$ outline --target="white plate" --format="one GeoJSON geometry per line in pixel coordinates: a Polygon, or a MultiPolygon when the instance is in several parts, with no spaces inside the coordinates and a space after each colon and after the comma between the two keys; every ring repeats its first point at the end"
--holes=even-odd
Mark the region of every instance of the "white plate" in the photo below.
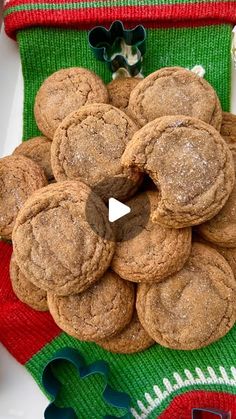
{"type": "MultiPolygon", "coordinates": [[[[21,67],[17,44],[6,37],[2,28],[0,35],[0,157],[11,154],[15,147],[21,142],[22,132],[23,89],[23,82],[21,72],[21,67]]],[[[48,403],[45,396],[43,395],[34,381],[24,368],[15,361],[0,344],[0,419],[42,419],[44,410],[48,403]]],[[[236,114],[236,70],[232,70],[233,74],[232,105],[232,112],[236,114]]]]}

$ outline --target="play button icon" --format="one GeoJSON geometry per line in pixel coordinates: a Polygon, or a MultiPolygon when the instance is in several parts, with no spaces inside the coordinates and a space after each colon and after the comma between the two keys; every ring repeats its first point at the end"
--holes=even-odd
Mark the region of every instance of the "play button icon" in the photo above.
{"type": "Polygon", "coordinates": [[[91,193],[88,198],[86,204],[86,219],[90,226],[96,234],[103,238],[107,238],[107,232],[102,222],[102,218],[95,214],[94,207],[94,194],[100,196],[105,193],[108,198],[103,202],[106,206],[107,213],[106,215],[114,235],[114,240],[118,242],[130,240],[141,233],[146,226],[150,218],[150,203],[148,194],[143,191],[141,186],[137,192],[137,185],[133,183],[128,179],[113,177],[108,177],[91,188],[91,193]],[[124,183],[128,184],[129,188],[132,192],[132,196],[122,201],[115,195],[114,191],[120,191],[123,187],[124,183]],[[142,199],[137,198],[141,192],[142,194],[142,199]]]}
{"type": "Polygon", "coordinates": [[[129,213],[130,213],[131,209],[128,205],[126,205],[114,198],[109,198],[108,205],[108,217],[109,221],[113,223],[114,222],[123,217],[129,213]]]}

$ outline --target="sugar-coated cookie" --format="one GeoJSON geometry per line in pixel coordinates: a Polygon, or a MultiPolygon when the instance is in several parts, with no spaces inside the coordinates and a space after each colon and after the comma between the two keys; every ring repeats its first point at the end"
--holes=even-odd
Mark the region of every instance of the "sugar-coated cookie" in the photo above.
{"type": "Polygon", "coordinates": [[[176,274],[172,275],[162,282],[153,284],[139,284],[138,289],[136,306],[139,318],[143,326],[154,340],[163,346],[175,349],[189,350],[201,348],[223,337],[235,323],[236,315],[235,305],[236,301],[236,281],[229,265],[226,261],[216,250],[203,244],[194,243],[190,257],[183,269],[176,274]]]}
{"type": "Polygon", "coordinates": [[[10,240],[12,235],[12,232],[17,214],[29,196],[36,190],[46,185],[47,181],[43,169],[38,164],[23,156],[10,156],[0,159],[0,235],[2,238],[10,240]]]}
{"type": "Polygon", "coordinates": [[[111,271],[107,271],[101,279],[95,284],[85,291],[77,295],[64,296],[64,297],[57,296],[51,292],[48,293],[48,303],[49,309],[55,321],[62,330],[75,337],[81,340],[90,340],[94,341],[107,338],[117,333],[125,327],[131,320],[134,308],[134,285],[123,280],[117,275],[111,271]]]}
{"type": "Polygon", "coordinates": [[[126,203],[131,208],[131,212],[126,217],[126,223],[122,218],[116,222],[117,234],[118,241],[115,251],[111,266],[113,270],[119,274],[122,278],[135,282],[154,282],[159,281],[181,269],[188,258],[191,250],[191,228],[176,229],[167,228],[151,221],[151,215],[147,225],[142,217],[144,207],[147,203],[146,194],[148,197],[152,213],[158,207],[158,192],[150,192],[139,194],[126,203]],[[140,231],[139,234],[132,234],[133,238],[126,240],[130,235],[131,231],[136,231],[140,231]]]}
{"type": "Polygon", "coordinates": [[[41,86],[36,96],[35,100],[34,113],[36,122],[40,130],[47,138],[52,139],[55,131],[58,126],[67,115],[84,105],[97,102],[108,103],[108,93],[106,87],[98,75],[85,68],[73,67],[59,70],[48,77],[41,86]]]}
{"type": "Polygon", "coordinates": [[[10,265],[10,277],[12,285],[13,290],[16,295],[18,299],[32,308],[39,311],[48,311],[47,298],[47,293],[43,290],[34,285],[31,281],[28,280],[20,270],[18,265],[13,254],[11,258],[10,265]]]}
{"type": "Polygon", "coordinates": [[[31,159],[40,165],[43,169],[49,182],[53,179],[53,175],[51,165],[51,141],[44,137],[35,137],[23,142],[14,150],[13,155],[22,155],[31,159]]]}
{"type": "Polygon", "coordinates": [[[169,67],[158,70],[151,74],[142,81],[132,90],[129,102],[128,111],[138,123],[142,126],[159,117],[179,114],[198,118],[220,130],[222,116],[222,112],[220,103],[216,93],[213,88],[208,82],[191,71],[180,67],[169,67]]]}
{"type": "Polygon", "coordinates": [[[91,192],[90,188],[81,182],[68,181],[49,185],[31,196],[18,214],[13,234],[13,244],[16,260],[23,274],[37,286],[48,291],[50,290],[60,295],[66,295],[82,292],[102,276],[109,266],[114,252],[114,244],[112,231],[107,218],[107,209],[101,199],[91,192]],[[86,205],[88,197],[90,197],[90,208],[97,223],[103,233],[103,237],[95,233],[86,218],[86,205]]]}
{"type": "Polygon", "coordinates": [[[135,133],[132,139],[128,144],[122,158],[124,167],[135,168],[148,174],[159,188],[160,198],[158,208],[153,214],[152,220],[168,227],[179,228],[199,224],[214,217],[226,203],[233,188],[235,179],[234,165],[231,151],[219,133],[211,126],[197,119],[179,115],[159,118],[151,122],[135,133]]]}

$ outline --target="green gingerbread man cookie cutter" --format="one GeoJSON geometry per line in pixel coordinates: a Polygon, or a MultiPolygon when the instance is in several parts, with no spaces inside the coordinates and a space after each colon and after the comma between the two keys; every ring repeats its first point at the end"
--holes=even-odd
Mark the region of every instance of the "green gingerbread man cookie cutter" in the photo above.
{"type": "Polygon", "coordinates": [[[88,37],[89,44],[95,56],[98,60],[106,62],[110,70],[114,73],[120,69],[124,69],[133,77],[141,75],[141,72],[143,56],[146,51],[146,30],[141,24],[132,29],[125,29],[123,23],[118,20],[112,23],[109,30],[102,26],[98,26],[90,30],[88,37]]]}
{"type": "MultiPolygon", "coordinates": [[[[44,368],[42,376],[42,383],[44,388],[51,397],[52,401],[45,410],[44,415],[44,419],[78,419],[78,418],[73,408],[68,407],[64,408],[58,407],[56,404],[57,400],[62,384],[55,376],[53,372],[53,368],[62,362],[67,362],[75,367],[80,378],[83,379],[91,375],[98,374],[104,378],[104,388],[102,394],[103,400],[109,405],[121,409],[126,409],[127,413],[119,418],[124,419],[130,419],[131,417],[130,413],[131,399],[129,395],[125,393],[119,392],[111,388],[108,383],[109,373],[109,366],[107,362],[102,360],[99,360],[91,364],[87,365],[82,355],[79,351],[72,348],[64,348],[58,351],[57,351],[44,368]]],[[[114,419],[118,417],[112,416],[107,415],[103,419],[114,419]]]]}

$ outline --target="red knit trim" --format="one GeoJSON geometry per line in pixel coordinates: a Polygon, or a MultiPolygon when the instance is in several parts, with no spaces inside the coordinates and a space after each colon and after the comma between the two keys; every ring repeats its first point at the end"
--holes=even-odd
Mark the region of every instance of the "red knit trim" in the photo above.
{"type": "MultiPolygon", "coordinates": [[[[167,408],[158,418],[161,419],[191,419],[191,414],[192,408],[205,408],[218,409],[223,410],[227,412],[231,412],[232,419],[236,417],[236,396],[228,393],[219,392],[197,391],[191,391],[175,397],[174,399],[167,408]]],[[[203,419],[212,419],[215,417],[204,412],[203,419]]]]}
{"type": "MultiPolygon", "coordinates": [[[[136,6],[90,8],[66,10],[50,10],[16,11],[11,13],[5,17],[5,23],[6,31],[9,36],[14,37],[17,30],[34,26],[55,26],[87,28],[99,24],[109,23],[116,19],[120,19],[124,21],[139,23],[154,22],[164,23],[172,21],[172,26],[175,26],[175,21],[184,21],[189,20],[189,22],[196,20],[224,21],[230,23],[236,22],[236,9],[234,1],[224,2],[217,2],[190,4],[160,5],[158,6],[136,6]]],[[[9,3],[5,10],[7,10],[14,5],[16,4],[9,3]]]]}
{"type": "Polygon", "coordinates": [[[9,264],[12,252],[12,246],[4,242],[0,242],[0,322],[0,340],[3,344],[16,359],[23,364],[29,360],[32,356],[53,339],[60,334],[60,330],[55,324],[49,313],[43,312],[38,312],[30,308],[26,305],[19,301],[13,292],[9,276],[9,264]]]}

